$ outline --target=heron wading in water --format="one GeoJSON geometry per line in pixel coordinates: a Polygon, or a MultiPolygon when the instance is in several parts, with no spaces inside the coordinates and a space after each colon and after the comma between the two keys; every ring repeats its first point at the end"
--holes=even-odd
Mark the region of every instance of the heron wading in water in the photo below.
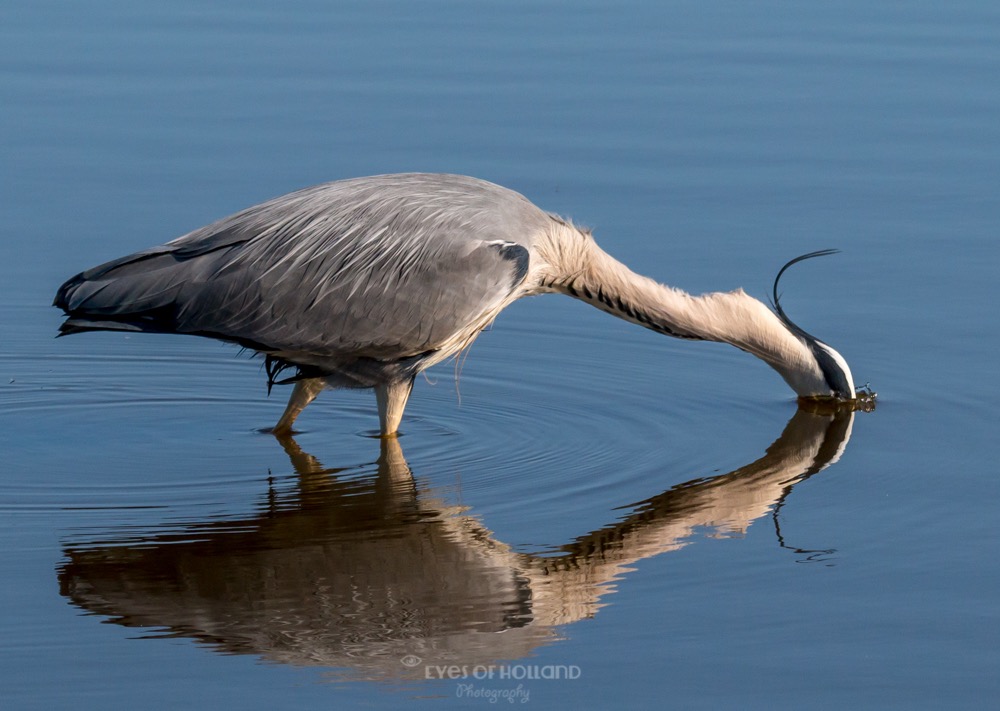
{"type": "Polygon", "coordinates": [[[343,180],[296,191],[250,208],[160,246],[117,259],[78,274],[61,286],[53,303],[67,314],[59,335],[99,330],[191,334],[235,343],[264,355],[269,389],[275,384],[295,383],[287,407],[272,431],[287,436],[300,412],[325,388],[375,388],[382,435],[396,434],[417,373],[464,351],[509,303],[522,297],[548,293],[564,293],[627,321],[675,338],[729,343],[760,358],[777,371],[800,398],[851,401],[856,397],[850,368],[838,352],[792,323],[780,306],[776,286],[785,269],[803,259],[831,253],[830,249],[801,256],[783,266],[774,283],[774,311],[742,290],[694,296],[635,273],[600,249],[589,232],[542,210],[514,191],[471,177],[437,174],[398,174],[343,180]]]}

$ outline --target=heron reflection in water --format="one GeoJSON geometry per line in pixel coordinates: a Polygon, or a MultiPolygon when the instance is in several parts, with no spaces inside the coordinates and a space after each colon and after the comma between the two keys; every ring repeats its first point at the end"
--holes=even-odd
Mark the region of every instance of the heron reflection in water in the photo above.
{"type": "Polygon", "coordinates": [[[253,654],[274,662],[328,667],[341,677],[380,680],[423,678],[423,665],[460,664],[477,665],[524,658],[538,647],[558,638],[566,625],[594,616],[634,562],[689,546],[697,532],[737,535],[781,505],[793,486],[837,461],[849,441],[854,415],[848,408],[822,412],[799,408],[763,457],[729,473],[682,484],[629,507],[630,513],[600,529],[581,535],[545,556],[523,553],[498,540],[474,515],[423,490],[413,478],[396,438],[382,438],[377,477],[363,481],[325,468],[289,438],[281,440],[298,475],[294,493],[274,495],[258,514],[245,519],[173,525],[167,530],[115,544],[113,533],[98,544],[68,544],[58,573],[61,592],[79,607],[128,627],[151,628],[152,636],[188,636],[222,653],[253,654]],[[421,659],[420,667],[407,667],[401,659],[421,659]]]}

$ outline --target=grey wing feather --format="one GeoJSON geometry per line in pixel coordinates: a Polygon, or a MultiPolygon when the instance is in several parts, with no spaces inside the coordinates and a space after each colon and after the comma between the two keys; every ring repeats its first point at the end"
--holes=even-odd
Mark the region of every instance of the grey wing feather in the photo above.
{"type": "Polygon", "coordinates": [[[456,176],[412,174],[340,181],[300,191],[254,207],[166,244],[102,265],[74,277],[61,287],[54,302],[68,313],[63,333],[100,329],[172,332],[212,336],[315,366],[348,358],[401,359],[436,350],[509,297],[527,273],[531,237],[544,229],[550,218],[517,193],[477,180],[456,176]]]}

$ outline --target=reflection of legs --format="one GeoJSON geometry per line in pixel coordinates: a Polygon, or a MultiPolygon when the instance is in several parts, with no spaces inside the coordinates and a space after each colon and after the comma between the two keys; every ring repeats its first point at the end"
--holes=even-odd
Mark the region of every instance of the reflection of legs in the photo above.
{"type": "Polygon", "coordinates": [[[398,437],[381,437],[380,442],[380,456],[378,460],[379,476],[389,483],[395,486],[402,484],[413,484],[411,471],[402,452],[398,437]]]}
{"type": "MultiPolygon", "coordinates": [[[[378,519],[384,521],[396,521],[401,516],[411,516],[420,510],[415,482],[402,451],[398,437],[381,437],[380,441],[380,454],[377,461],[378,477],[373,483],[376,503],[381,514],[378,519]]],[[[339,486],[330,486],[344,469],[327,468],[314,456],[302,450],[292,435],[275,433],[276,438],[288,456],[295,471],[299,477],[299,490],[301,494],[316,496],[313,500],[334,503],[342,497],[350,496],[353,489],[348,491],[339,486]]],[[[358,469],[355,465],[345,468],[349,473],[358,469]]],[[[353,504],[351,510],[366,510],[353,504]]],[[[371,519],[365,519],[366,526],[371,519]]]]}
{"type": "Polygon", "coordinates": [[[378,478],[375,484],[375,490],[379,506],[389,520],[413,520],[414,515],[419,514],[420,508],[416,486],[410,469],[403,455],[399,438],[395,436],[382,436],[380,440],[380,455],[378,461],[378,478]]]}
{"type": "Polygon", "coordinates": [[[375,386],[375,390],[379,413],[381,432],[382,436],[396,435],[405,406],[413,386],[413,378],[403,381],[395,381],[375,386]]]}
{"type": "Polygon", "coordinates": [[[325,384],[323,378],[310,378],[297,381],[285,410],[272,432],[277,435],[289,435],[292,431],[292,425],[297,417],[308,404],[312,402],[315,398],[324,388],[325,384]]]}

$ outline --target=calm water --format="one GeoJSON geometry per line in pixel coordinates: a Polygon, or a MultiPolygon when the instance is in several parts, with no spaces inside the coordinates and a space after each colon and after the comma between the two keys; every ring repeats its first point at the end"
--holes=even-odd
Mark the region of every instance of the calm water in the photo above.
{"type": "Polygon", "coordinates": [[[0,704],[4,709],[454,707],[526,702],[540,708],[789,708],[984,707],[1000,695],[1000,633],[995,416],[1000,340],[995,313],[1000,210],[1000,12],[995,3],[502,3],[243,3],[226,11],[192,3],[27,3],[5,7],[0,28],[0,146],[5,157],[0,204],[0,440],[5,484],[0,499],[0,704]],[[561,297],[515,303],[460,366],[442,364],[417,383],[398,446],[380,446],[371,393],[327,393],[304,414],[294,443],[258,433],[281,413],[284,391],[267,399],[260,364],[231,346],[182,337],[93,334],[53,340],[60,315],[48,305],[58,284],[82,268],[166,240],[260,200],[323,180],[406,169],[474,174],[518,189],[541,206],[592,226],[602,246],[640,271],[694,292],[742,287],[763,298],[778,266],[803,251],[838,246],[844,254],[799,266],[782,285],[791,317],[838,348],[881,396],[877,412],[837,417],[798,411],[782,381],[765,366],[733,348],[668,340],[561,297]]]}

